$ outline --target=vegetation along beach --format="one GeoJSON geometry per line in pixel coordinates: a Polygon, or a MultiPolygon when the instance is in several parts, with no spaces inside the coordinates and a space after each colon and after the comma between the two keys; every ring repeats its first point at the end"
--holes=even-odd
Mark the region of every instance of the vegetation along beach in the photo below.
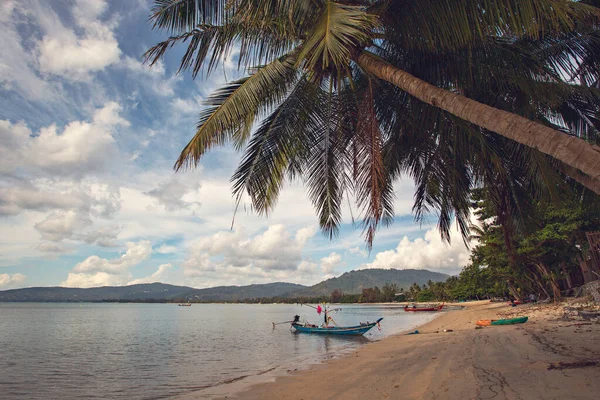
{"type": "Polygon", "coordinates": [[[238,399],[242,400],[399,399],[598,399],[600,388],[600,0],[3,0],[0,5],[0,240],[0,399],[238,399]]]}

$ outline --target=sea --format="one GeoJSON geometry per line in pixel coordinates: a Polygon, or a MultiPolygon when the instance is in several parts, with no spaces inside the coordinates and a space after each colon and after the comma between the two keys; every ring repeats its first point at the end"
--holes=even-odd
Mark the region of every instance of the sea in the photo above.
{"type": "Polygon", "coordinates": [[[295,315],[319,325],[323,318],[308,306],[277,304],[194,304],[189,308],[171,304],[95,303],[0,303],[0,399],[161,399],[185,396],[219,387],[226,392],[227,385],[266,374],[284,373],[338,356],[385,337],[414,329],[435,317],[428,313],[407,313],[398,305],[331,305],[342,309],[330,314],[339,325],[353,325],[383,317],[381,324],[362,337],[339,337],[294,333],[287,324],[273,326],[273,322],[290,321],[295,315]]]}

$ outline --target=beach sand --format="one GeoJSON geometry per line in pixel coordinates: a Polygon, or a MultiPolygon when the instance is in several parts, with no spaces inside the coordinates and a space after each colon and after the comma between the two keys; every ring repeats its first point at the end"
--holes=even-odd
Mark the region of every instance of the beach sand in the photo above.
{"type": "Polygon", "coordinates": [[[599,399],[600,389],[600,323],[561,320],[563,305],[524,305],[512,308],[505,303],[485,302],[468,303],[465,310],[446,312],[433,321],[419,328],[420,335],[397,335],[378,342],[370,343],[352,353],[286,376],[274,378],[274,382],[239,387],[231,386],[217,398],[247,400],[381,399],[599,399]],[[530,320],[523,325],[497,326],[475,329],[475,320],[510,317],[528,314],[530,320]]]}

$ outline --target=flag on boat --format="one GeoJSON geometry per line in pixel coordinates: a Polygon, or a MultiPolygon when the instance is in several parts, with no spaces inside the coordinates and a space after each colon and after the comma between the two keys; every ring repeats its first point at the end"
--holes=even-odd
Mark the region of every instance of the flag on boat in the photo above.
{"type": "Polygon", "coordinates": [[[320,315],[323,310],[321,306],[322,305],[318,305],[316,311],[317,309],[317,313],[320,315]]]}

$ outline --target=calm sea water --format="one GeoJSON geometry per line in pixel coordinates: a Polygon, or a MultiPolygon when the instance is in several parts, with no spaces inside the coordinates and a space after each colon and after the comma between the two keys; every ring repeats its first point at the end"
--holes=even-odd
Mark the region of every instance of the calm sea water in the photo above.
{"type": "Polygon", "coordinates": [[[237,305],[211,304],[180,307],[175,304],[96,304],[0,303],[0,398],[5,399],[107,399],[156,399],[167,398],[222,384],[275,369],[284,370],[335,356],[374,340],[410,329],[431,319],[432,315],[414,315],[397,307],[381,306],[343,306],[343,311],[331,315],[341,325],[370,321],[382,316],[381,331],[375,328],[363,337],[345,338],[292,333],[287,324],[272,329],[272,322],[287,321],[297,314],[319,324],[321,319],[312,308],[290,305],[237,305]]]}

